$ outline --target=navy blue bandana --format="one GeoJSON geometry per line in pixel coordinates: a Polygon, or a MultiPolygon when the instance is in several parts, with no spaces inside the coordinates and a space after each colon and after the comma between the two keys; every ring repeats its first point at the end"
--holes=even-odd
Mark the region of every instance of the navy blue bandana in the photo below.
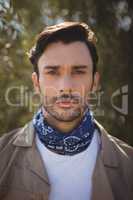
{"type": "Polygon", "coordinates": [[[83,118],[80,124],[74,130],[69,133],[62,133],[57,130],[49,125],[46,121],[42,109],[39,109],[37,113],[34,115],[33,120],[33,124],[36,131],[38,135],[40,140],[45,146],[46,147],[56,153],[64,155],[74,155],[83,151],[89,146],[92,140],[94,134],[95,126],[91,112],[88,110],[83,117],[83,118]]]}

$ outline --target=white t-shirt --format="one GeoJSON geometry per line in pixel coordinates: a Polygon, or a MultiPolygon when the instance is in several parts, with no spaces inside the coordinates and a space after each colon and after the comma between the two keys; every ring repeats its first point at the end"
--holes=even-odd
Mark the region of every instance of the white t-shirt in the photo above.
{"type": "Polygon", "coordinates": [[[99,138],[97,130],[95,130],[93,138],[91,143],[88,148],[84,151],[75,155],[71,156],[65,155],[60,155],[51,151],[44,146],[39,139],[37,135],[36,136],[36,143],[47,171],[49,179],[51,186],[51,190],[49,200],[89,200],[91,199],[92,187],[92,179],[93,171],[95,166],[97,154],[99,146],[99,138]]]}

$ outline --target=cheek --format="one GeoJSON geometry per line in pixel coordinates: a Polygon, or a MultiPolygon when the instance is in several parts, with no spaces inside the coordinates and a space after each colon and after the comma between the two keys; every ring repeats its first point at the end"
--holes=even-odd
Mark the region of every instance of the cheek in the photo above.
{"type": "Polygon", "coordinates": [[[50,97],[54,96],[57,96],[58,92],[56,87],[54,86],[55,85],[50,83],[50,82],[42,80],[40,80],[40,84],[41,92],[43,95],[44,96],[50,96],[48,97],[52,96],[50,97]]]}
{"type": "Polygon", "coordinates": [[[89,80],[82,80],[80,83],[78,80],[77,85],[78,86],[76,86],[78,91],[81,91],[79,92],[83,95],[81,96],[86,96],[86,93],[90,92],[92,87],[92,79],[87,79],[89,80]]]}
{"type": "Polygon", "coordinates": [[[89,87],[86,83],[86,85],[83,84],[81,85],[75,90],[74,94],[80,98],[80,104],[86,104],[90,91],[90,85],[89,87]]]}

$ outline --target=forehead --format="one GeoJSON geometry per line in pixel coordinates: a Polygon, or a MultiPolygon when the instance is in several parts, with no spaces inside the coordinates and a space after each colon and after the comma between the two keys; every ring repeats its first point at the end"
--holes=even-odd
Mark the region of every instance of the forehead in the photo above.
{"type": "Polygon", "coordinates": [[[58,42],[50,44],[45,50],[43,54],[41,56],[38,61],[38,66],[53,65],[88,65],[92,65],[92,59],[89,50],[84,42],[83,42],[78,41],[67,44],[62,43],[64,42],[58,42]]]}

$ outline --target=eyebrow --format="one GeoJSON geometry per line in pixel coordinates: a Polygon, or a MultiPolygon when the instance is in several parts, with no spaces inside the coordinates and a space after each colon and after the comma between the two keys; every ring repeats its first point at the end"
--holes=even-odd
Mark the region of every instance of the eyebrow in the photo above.
{"type": "Polygon", "coordinates": [[[44,70],[47,69],[54,70],[56,70],[61,67],[57,65],[51,65],[49,66],[44,66],[44,70]]]}
{"type": "Polygon", "coordinates": [[[87,69],[89,67],[86,65],[75,65],[71,68],[76,69],[87,69]]]}
{"type": "MultiPolygon", "coordinates": [[[[62,67],[59,65],[55,65],[51,66],[53,65],[47,65],[49,66],[44,66],[44,70],[58,70],[58,69],[62,67]]],[[[89,67],[86,65],[74,65],[73,64],[72,69],[77,70],[82,69],[86,69],[89,67]]]]}

